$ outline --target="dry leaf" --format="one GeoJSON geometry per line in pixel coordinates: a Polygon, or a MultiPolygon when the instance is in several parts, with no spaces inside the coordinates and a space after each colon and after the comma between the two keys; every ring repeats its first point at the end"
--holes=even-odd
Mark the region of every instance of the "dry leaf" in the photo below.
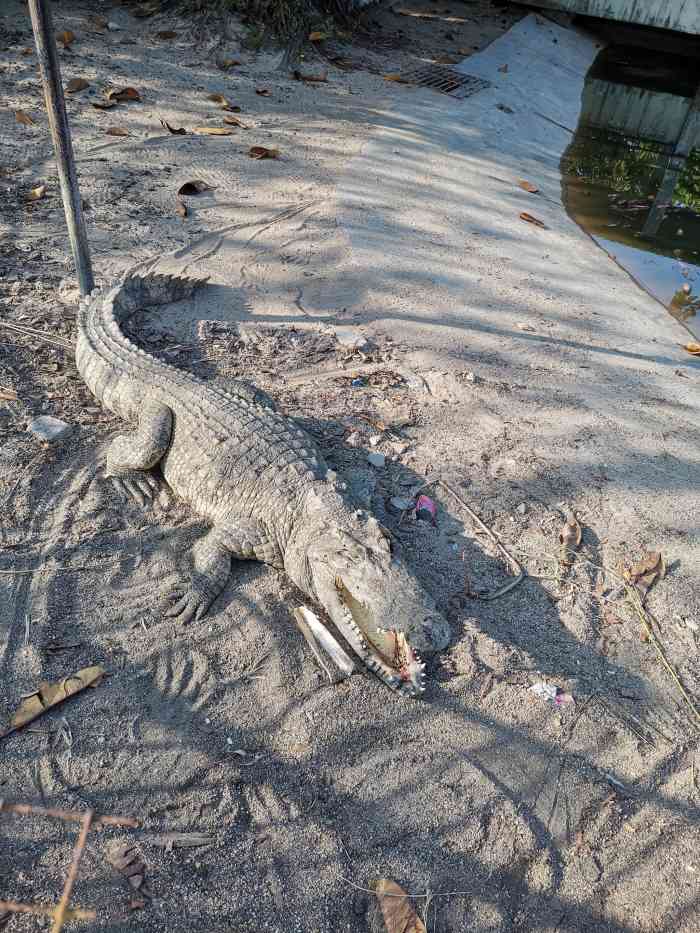
{"type": "Polygon", "coordinates": [[[134,88],[129,86],[127,87],[114,88],[107,92],[107,100],[130,101],[140,101],[141,99],[140,93],[134,88]]]}
{"type": "Polygon", "coordinates": [[[32,47],[24,47],[26,48],[22,49],[20,54],[23,56],[27,56],[33,54],[34,50],[32,47]]]}
{"type": "Polygon", "coordinates": [[[519,187],[528,192],[533,194],[539,192],[539,188],[532,183],[526,180],[520,179],[517,183],[519,187]]]}
{"type": "Polygon", "coordinates": [[[71,30],[66,30],[56,35],[57,41],[63,44],[64,48],[68,48],[76,38],[75,34],[71,30]]]}
{"type": "Polygon", "coordinates": [[[213,126],[209,127],[195,127],[193,130],[194,133],[202,135],[229,136],[233,135],[231,130],[221,127],[216,127],[213,126]]]}
{"type": "Polygon", "coordinates": [[[35,125],[35,122],[32,117],[31,117],[22,110],[17,110],[19,111],[15,111],[15,118],[17,123],[27,126],[31,125],[35,125]]]}
{"type": "Polygon", "coordinates": [[[80,78],[75,78],[70,80],[66,86],[66,91],[69,93],[75,93],[84,90],[90,86],[88,81],[84,79],[80,78]]]}
{"type": "Polygon", "coordinates": [[[690,342],[682,347],[689,353],[696,356],[700,356],[700,343],[690,342]]]}
{"type": "Polygon", "coordinates": [[[163,127],[168,130],[168,132],[174,135],[186,135],[188,131],[184,128],[175,128],[171,126],[168,122],[161,119],[160,122],[163,127]]]}
{"type": "Polygon", "coordinates": [[[241,61],[234,59],[222,59],[217,62],[217,67],[221,70],[226,71],[233,67],[241,65],[241,61]]]}
{"type": "Polygon", "coordinates": [[[233,112],[241,112],[241,107],[234,105],[223,95],[214,93],[209,95],[207,99],[219,105],[221,109],[233,112]]]}
{"type": "Polygon", "coordinates": [[[501,73],[508,73],[509,69],[508,64],[505,64],[497,69],[501,73]]]}
{"type": "Polygon", "coordinates": [[[275,148],[269,148],[261,146],[252,146],[249,151],[249,156],[254,159],[277,159],[279,156],[279,150],[275,148]]]}
{"type": "Polygon", "coordinates": [[[267,97],[271,96],[271,91],[268,89],[263,88],[259,88],[255,90],[257,95],[267,97]]]}
{"type": "Polygon", "coordinates": [[[193,180],[184,183],[178,190],[177,195],[197,195],[208,190],[214,190],[214,188],[202,180],[193,180]]]}
{"type": "Polygon", "coordinates": [[[179,198],[176,198],[176,210],[177,214],[183,218],[187,217],[188,213],[188,209],[186,204],[179,198]]]}
{"type": "Polygon", "coordinates": [[[130,843],[124,843],[112,848],[107,857],[111,866],[128,880],[131,887],[135,890],[140,889],[143,884],[146,867],[135,847],[130,843]]]}
{"type": "Polygon", "coordinates": [[[305,74],[297,70],[293,71],[293,77],[295,80],[309,83],[324,83],[328,81],[327,75],[326,71],[319,75],[305,74]]]}
{"type": "Polygon", "coordinates": [[[9,401],[14,401],[18,399],[17,393],[13,390],[9,389],[0,389],[0,400],[9,401]]]}
{"type": "Polygon", "coordinates": [[[575,556],[574,552],[579,548],[582,540],[582,529],[573,511],[569,508],[566,513],[566,517],[565,522],[561,529],[559,534],[560,554],[560,563],[565,566],[569,566],[573,564],[575,556]]]}
{"type": "Polygon", "coordinates": [[[103,99],[104,100],[93,101],[92,106],[98,109],[104,110],[111,109],[117,105],[117,100],[113,100],[103,99]]]}
{"type": "Polygon", "coordinates": [[[308,36],[308,41],[313,42],[319,42],[323,41],[328,38],[328,34],[321,31],[312,31],[308,36]]]}
{"type": "Polygon", "coordinates": [[[98,665],[83,669],[54,684],[42,682],[36,692],[24,698],[10,723],[10,727],[0,735],[4,736],[27,725],[47,710],[61,703],[90,686],[97,686],[105,673],[103,668],[98,665]]]}
{"type": "Polygon", "coordinates": [[[406,892],[397,884],[389,879],[380,879],[375,886],[375,893],[380,906],[387,933],[426,933],[426,927],[416,913],[406,892]]]}
{"type": "Polygon", "coordinates": [[[243,128],[247,128],[249,127],[245,124],[238,118],[232,115],[227,115],[223,117],[224,123],[237,126],[243,128]]]}
{"type": "Polygon", "coordinates": [[[95,14],[90,17],[89,21],[93,24],[92,25],[101,30],[106,29],[108,24],[108,20],[104,17],[97,14],[95,14]]]}
{"type": "Polygon", "coordinates": [[[129,135],[128,129],[122,127],[114,126],[115,127],[110,127],[105,130],[105,134],[112,136],[125,137],[129,135]]]}
{"type": "Polygon", "coordinates": [[[29,194],[27,196],[28,200],[38,200],[44,197],[46,190],[46,184],[40,185],[30,190],[29,194]]]}
{"type": "Polygon", "coordinates": [[[177,37],[177,32],[170,30],[162,30],[155,34],[157,38],[163,40],[167,40],[172,39],[177,37]]]}
{"type": "Polygon", "coordinates": [[[639,561],[630,567],[623,570],[623,575],[625,579],[637,588],[637,589],[644,598],[656,581],[664,578],[667,568],[661,552],[649,552],[639,561]]]}
{"type": "Polygon", "coordinates": [[[410,84],[411,82],[409,81],[400,74],[396,73],[392,73],[383,75],[384,80],[397,83],[410,84]]]}
{"type": "Polygon", "coordinates": [[[521,212],[519,215],[520,219],[527,222],[542,228],[547,228],[544,222],[530,214],[526,212],[521,212]]]}

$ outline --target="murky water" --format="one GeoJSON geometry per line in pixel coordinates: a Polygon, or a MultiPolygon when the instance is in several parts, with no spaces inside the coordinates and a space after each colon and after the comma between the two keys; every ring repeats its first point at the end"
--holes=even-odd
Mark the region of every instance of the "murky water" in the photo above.
{"type": "Polygon", "coordinates": [[[579,126],[562,160],[563,198],[570,215],[646,290],[658,299],[678,321],[700,339],[700,95],[700,57],[692,58],[630,47],[610,46],[601,52],[586,78],[579,126]]]}

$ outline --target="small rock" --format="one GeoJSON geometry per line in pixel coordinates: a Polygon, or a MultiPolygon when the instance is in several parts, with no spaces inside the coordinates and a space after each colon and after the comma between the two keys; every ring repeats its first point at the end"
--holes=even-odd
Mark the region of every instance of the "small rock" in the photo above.
{"type": "Polygon", "coordinates": [[[113,21],[108,21],[107,24],[107,29],[113,31],[120,30],[122,27],[117,23],[113,21]]]}
{"type": "Polygon", "coordinates": [[[27,426],[27,430],[43,442],[52,443],[59,441],[68,436],[73,431],[73,426],[51,416],[40,416],[35,419],[27,426]]]}
{"type": "Polygon", "coordinates": [[[527,505],[524,503],[522,503],[517,506],[517,512],[522,515],[525,515],[527,511],[527,505]]]}
{"type": "Polygon", "coordinates": [[[346,439],[346,443],[350,446],[356,448],[362,446],[362,438],[359,432],[355,431],[348,435],[346,439]]]}
{"type": "Polygon", "coordinates": [[[369,441],[371,446],[376,447],[382,440],[382,436],[380,435],[375,435],[370,437],[369,441]]]}
{"type": "Polygon", "coordinates": [[[383,468],[385,465],[385,457],[383,454],[374,452],[369,454],[367,459],[370,464],[371,465],[377,468],[383,468]]]}

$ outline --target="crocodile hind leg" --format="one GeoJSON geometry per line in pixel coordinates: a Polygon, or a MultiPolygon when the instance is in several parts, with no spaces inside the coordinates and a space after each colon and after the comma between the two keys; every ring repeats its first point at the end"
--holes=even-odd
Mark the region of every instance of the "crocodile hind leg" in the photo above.
{"type": "Polygon", "coordinates": [[[167,450],[170,443],[173,417],[171,409],[159,402],[144,402],[141,409],[136,430],[130,433],[117,436],[110,445],[107,455],[107,474],[112,480],[117,490],[131,497],[142,507],[156,496],[159,490],[159,483],[156,477],[149,471],[157,465],[167,450]]]}

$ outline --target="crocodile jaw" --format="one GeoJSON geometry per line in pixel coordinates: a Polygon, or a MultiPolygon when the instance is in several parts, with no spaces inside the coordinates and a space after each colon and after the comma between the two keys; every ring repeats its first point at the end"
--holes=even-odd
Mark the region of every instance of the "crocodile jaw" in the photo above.
{"type": "Polygon", "coordinates": [[[365,666],[391,689],[407,697],[418,698],[425,691],[425,666],[420,657],[411,647],[405,635],[399,631],[382,627],[373,623],[371,611],[359,600],[355,599],[340,575],[330,580],[327,571],[314,574],[315,589],[319,600],[341,634],[365,666]]]}

